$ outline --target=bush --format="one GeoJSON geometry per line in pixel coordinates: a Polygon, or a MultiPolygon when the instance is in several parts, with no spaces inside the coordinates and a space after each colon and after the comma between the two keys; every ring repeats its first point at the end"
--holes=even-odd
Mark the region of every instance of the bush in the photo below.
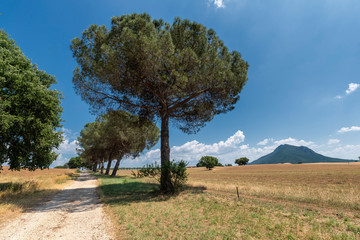
{"type": "Polygon", "coordinates": [[[56,166],[53,168],[58,169],[67,169],[68,168],[67,165],[62,166],[60,165],[61,166],[56,166]]]}
{"type": "Polygon", "coordinates": [[[245,157],[243,157],[235,160],[235,164],[238,164],[239,166],[242,165],[246,165],[249,161],[249,159],[245,157]]]}
{"type": "Polygon", "coordinates": [[[223,166],[219,162],[217,158],[212,156],[202,156],[197,165],[197,167],[205,167],[210,170],[216,166],[223,166]]]}
{"type": "MultiPolygon", "coordinates": [[[[175,193],[176,192],[178,192],[186,182],[187,180],[188,175],[186,171],[186,167],[188,163],[182,160],[177,162],[173,161],[170,162],[170,168],[171,184],[173,185],[175,193]]],[[[139,169],[137,173],[133,172],[132,171],[132,175],[139,178],[144,177],[150,177],[156,179],[160,184],[161,172],[161,166],[159,165],[155,162],[155,164],[148,164],[143,167],[144,168],[139,169]]]]}

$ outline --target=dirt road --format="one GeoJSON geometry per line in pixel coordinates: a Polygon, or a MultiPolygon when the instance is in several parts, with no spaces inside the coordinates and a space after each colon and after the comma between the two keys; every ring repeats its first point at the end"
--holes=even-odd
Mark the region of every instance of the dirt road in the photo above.
{"type": "Polygon", "coordinates": [[[93,240],[97,239],[106,240],[112,239],[109,233],[110,224],[103,211],[102,207],[96,194],[96,180],[87,173],[81,173],[80,177],[75,182],[53,197],[52,200],[34,209],[23,214],[12,222],[1,227],[0,232],[0,239],[13,240],[34,240],[42,239],[46,240],[59,239],[70,239],[93,240]]]}

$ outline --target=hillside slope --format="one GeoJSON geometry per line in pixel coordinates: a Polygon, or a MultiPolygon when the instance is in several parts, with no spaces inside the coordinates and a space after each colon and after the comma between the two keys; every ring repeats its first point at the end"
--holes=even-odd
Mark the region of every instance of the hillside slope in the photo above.
{"type": "Polygon", "coordinates": [[[350,160],[335,158],[327,157],[317,153],[310,149],[306,147],[302,146],[299,147],[286,144],[285,145],[281,145],[275,149],[272,153],[266,155],[250,163],[251,164],[270,164],[287,163],[291,163],[296,164],[300,162],[303,163],[308,163],[331,162],[351,162],[354,160],[350,160]]]}

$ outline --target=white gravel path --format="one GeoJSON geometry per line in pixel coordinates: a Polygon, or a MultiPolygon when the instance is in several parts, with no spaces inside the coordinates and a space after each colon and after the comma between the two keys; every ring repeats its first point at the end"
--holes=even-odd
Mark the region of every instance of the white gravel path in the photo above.
{"type": "Polygon", "coordinates": [[[42,205],[23,214],[12,222],[8,223],[0,228],[0,239],[9,240],[37,240],[42,239],[46,240],[59,239],[70,239],[93,240],[97,239],[108,240],[112,239],[110,231],[110,227],[111,223],[104,213],[102,207],[96,194],[97,181],[87,173],[81,173],[79,178],[72,184],[53,197],[51,201],[47,202],[42,205]]]}

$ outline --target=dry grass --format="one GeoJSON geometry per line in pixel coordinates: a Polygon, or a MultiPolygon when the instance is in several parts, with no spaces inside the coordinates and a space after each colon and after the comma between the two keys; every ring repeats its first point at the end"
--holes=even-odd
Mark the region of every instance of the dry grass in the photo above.
{"type": "Polygon", "coordinates": [[[189,182],[191,186],[177,196],[169,197],[155,194],[153,190],[157,187],[148,179],[131,179],[131,171],[119,171],[119,178],[100,177],[102,198],[118,224],[118,239],[125,239],[360,239],[360,213],[359,208],[360,202],[359,192],[360,164],[311,164],[295,165],[285,164],[283,165],[264,165],[233,167],[218,167],[211,171],[201,168],[189,168],[189,182]],[[240,201],[236,196],[236,185],[240,190],[240,201]],[[206,187],[204,192],[199,186],[206,187]]]}
{"type": "Polygon", "coordinates": [[[31,171],[24,170],[20,171],[10,171],[7,167],[3,167],[3,169],[0,173],[0,224],[11,219],[27,209],[35,206],[40,202],[47,199],[50,196],[63,188],[68,182],[76,177],[75,170],[59,169],[51,169],[31,171]]]}
{"type": "Polygon", "coordinates": [[[339,207],[356,210],[360,210],[360,164],[356,163],[347,164],[307,164],[295,165],[291,164],[267,165],[257,165],[226,167],[218,167],[211,171],[201,168],[189,168],[189,184],[193,186],[204,186],[210,191],[230,192],[235,193],[238,186],[241,195],[250,195],[259,197],[289,200],[300,202],[317,204],[323,206],[339,207]]]}

